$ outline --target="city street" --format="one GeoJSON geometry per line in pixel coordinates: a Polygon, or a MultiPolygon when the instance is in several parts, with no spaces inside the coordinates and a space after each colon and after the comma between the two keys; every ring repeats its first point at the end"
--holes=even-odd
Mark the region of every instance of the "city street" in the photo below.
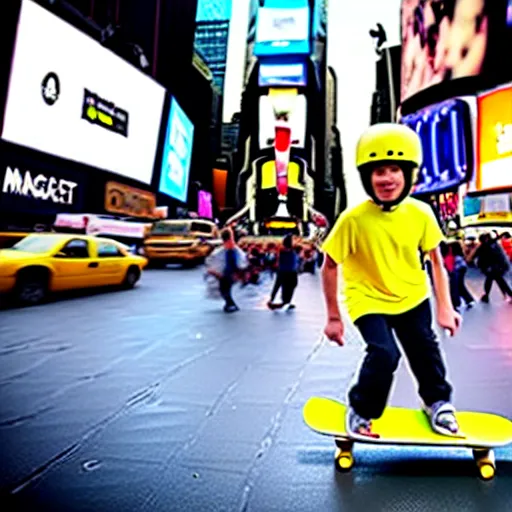
{"type": "MultiPolygon", "coordinates": [[[[105,511],[348,511],[512,511],[512,446],[497,450],[497,476],[492,482],[479,481],[470,450],[355,446],[356,465],[350,474],[340,474],[333,468],[334,441],[311,432],[303,423],[302,406],[311,395],[325,395],[344,399],[364,349],[354,327],[347,326],[346,347],[338,348],[323,341],[320,334],[324,319],[319,275],[302,274],[296,298],[297,310],[271,312],[265,307],[271,282],[234,290],[241,312],[224,315],[221,302],[207,298],[201,269],[172,268],[145,272],[138,287],[130,291],[106,291],[63,297],[39,307],[0,310],[0,510],[105,511]]],[[[462,331],[455,339],[442,338],[457,408],[492,412],[512,418],[512,307],[494,289],[491,304],[480,304],[465,313],[462,331]]],[[[392,396],[393,405],[418,406],[415,385],[402,361],[392,396]]],[[[470,286],[480,297],[482,279],[472,271],[470,286]]]]}

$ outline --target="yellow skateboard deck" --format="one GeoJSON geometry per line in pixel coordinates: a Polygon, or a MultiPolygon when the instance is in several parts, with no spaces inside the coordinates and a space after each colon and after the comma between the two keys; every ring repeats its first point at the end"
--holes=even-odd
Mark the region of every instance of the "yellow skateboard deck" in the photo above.
{"type": "Polygon", "coordinates": [[[336,457],[337,469],[348,470],[353,466],[352,444],[356,442],[387,445],[410,445],[471,448],[483,479],[489,479],[494,476],[495,466],[492,448],[499,447],[512,443],[512,422],[505,418],[494,414],[475,412],[457,412],[456,415],[463,437],[444,436],[432,431],[427,416],[422,410],[393,407],[387,407],[381,418],[372,421],[372,430],[381,437],[375,438],[351,439],[345,428],[345,414],[347,406],[340,402],[329,398],[313,397],[306,402],[303,411],[304,421],[311,429],[321,434],[336,438],[336,443],[339,449],[336,457]]]}

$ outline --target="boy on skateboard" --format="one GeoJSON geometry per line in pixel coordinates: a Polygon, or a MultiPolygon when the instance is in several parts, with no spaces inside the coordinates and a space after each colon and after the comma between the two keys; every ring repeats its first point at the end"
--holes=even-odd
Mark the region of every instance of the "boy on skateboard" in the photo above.
{"type": "Polygon", "coordinates": [[[448,280],[439,247],[444,237],[430,206],[409,196],[422,160],[421,141],[415,132],[404,125],[385,123],[372,126],[360,137],[356,152],[356,163],[365,190],[371,199],[341,214],[322,247],[326,257],[322,272],[323,285],[328,317],[324,335],[343,346],[344,327],[338,305],[337,266],[342,265],[346,302],[349,315],[362,334],[367,346],[357,382],[349,392],[349,406],[346,418],[346,430],[354,437],[379,437],[372,429],[372,421],[383,414],[400,357],[394,333],[400,342],[419,385],[419,393],[434,431],[447,435],[454,435],[459,431],[454,408],[451,403],[452,388],[446,378],[446,371],[436,335],[433,330],[428,277],[421,264],[420,253],[428,254],[431,260],[438,324],[453,336],[461,323],[461,318],[452,305],[448,280]]]}

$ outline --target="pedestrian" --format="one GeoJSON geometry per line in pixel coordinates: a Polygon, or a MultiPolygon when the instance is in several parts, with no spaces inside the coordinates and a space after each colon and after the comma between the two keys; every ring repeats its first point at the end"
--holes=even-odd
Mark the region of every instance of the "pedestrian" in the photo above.
{"type": "Polygon", "coordinates": [[[480,244],[474,253],[473,258],[477,260],[478,267],[486,277],[484,284],[484,293],[481,299],[482,302],[487,303],[490,301],[490,293],[494,282],[496,282],[506,300],[507,298],[512,304],[512,290],[505,279],[505,277],[510,267],[510,263],[503,249],[496,238],[487,233],[483,233],[479,238],[480,244]]]}
{"type": "Polygon", "coordinates": [[[206,262],[208,274],[214,275],[219,281],[220,292],[225,302],[224,312],[231,313],[239,310],[232,296],[232,289],[233,285],[239,277],[241,272],[247,268],[248,264],[246,254],[235,244],[233,231],[229,228],[224,228],[221,233],[221,237],[223,245],[212,253],[206,262]]]}
{"type": "Polygon", "coordinates": [[[373,125],[363,133],[357,145],[356,160],[364,188],[371,199],[341,214],[322,247],[325,254],[322,278],[327,311],[327,322],[323,333],[331,340],[343,346],[344,326],[338,304],[338,265],[342,266],[346,302],[350,318],[359,329],[366,344],[366,352],[356,383],[349,392],[349,405],[345,419],[347,431],[355,438],[380,437],[372,428],[372,420],[380,417],[384,412],[400,357],[395,334],[400,342],[419,385],[419,392],[432,429],[440,434],[453,435],[459,431],[454,407],[451,403],[452,387],[447,380],[445,366],[436,335],[433,330],[428,277],[422,266],[420,251],[431,259],[438,325],[454,336],[462,320],[451,303],[448,277],[439,248],[444,236],[430,206],[409,196],[422,160],[422,146],[418,135],[406,126],[390,123],[373,125]]]}
{"type": "Polygon", "coordinates": [[[464,251],[461,242],[457,241],[450,244],[451,251],[454,257],[454,271],[457,290],[459,297],[459,306],[461,303],[461,298],[465,303],[467,308],[469,309],[473,307],[475,303],[475,299],[467,287],[466,282],[466,277],[468,266],[464,257],[464,251]]]}
{"type": "Polygon", "coordinates": [[[283,238],[282,247],[279,256],[278,270],[273,289],[267,306],[271,309],[276,309],[284,307],[294,310],[295,306],[292,302],[293,296],[298,283],[298,273],[299,259],[296,252],[293,247],[293,239],[292,235],[288,235],[283,238]],[[274,303],[275,298],[280,288],[282,288],[282,302],[278,304],[274,303]]]}

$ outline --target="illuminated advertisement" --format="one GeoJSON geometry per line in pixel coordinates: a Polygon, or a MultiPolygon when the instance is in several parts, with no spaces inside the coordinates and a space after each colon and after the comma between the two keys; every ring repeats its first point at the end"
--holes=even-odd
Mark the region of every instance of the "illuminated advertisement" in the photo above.
{"type": "MultiPolygon", "coordinates": [[[[402,0],[401,9],[402,48],[401,99],[403,101],[420,91],[438,83],[463,77],[476,76],[480,74],[487,59],[492,53],[489,43],[490,26],[489,12],[491,2],[484,0],[453,0],[449,1],[431,0],[402,0]]],[[[500,17],[497,12],[496,20],[505,27],[505,12],[500,17]]]]}
{"type": "Polygon", "coordinates": [[[445,231],[447,231],[454,224],[457,229],[461,227],[461,195],[459,191],[453,191],[435,195],[430,198],[430,204],[434,207],[437,212],[442,225],[445,231]]]}
{"type": "Polygon", "coordinates": [[[512,223],[512,193],[503,193],[477,197],[465,196],[463,203],[463,225],[493,225],[505,223],[512,223]]]}
{"type": "Polygon", "coordinates": [[[212,194],[206,191],[200,190],[198,193],[198,216],[206,218],[213,218],[212,194]]]}
{"type": "Polygon", "coordinates": [[[302,63],[284,63],[280,64],[272,63],[261,63],[259,69],[259,86],[262,87],[285,86],[293,86],[298,87],[307,85],[307,72],[305,63],[301,62],[302,63]]]}
{"type": "Polygon", "coordinates": [[[466,100],[454,99],[443,102],[402,118],[401,122],[416,131],[420,136],[422,143],[424,160],[419,172],[418,179],[413,190],[413,194],[430,194],[442,192],[469,181],[473,177],[474,157],[474,151],[471,108],[466,100]]]}
{"type": "Polygon", "coordinates": [[[99,43],[32,1],[24,0],[21,8],[6,104],[2,138],[7,141],[66,159],[109,171],[147,184],[151,184],[165,95],[165,89],[99,43]]]}
{"type": "Polygon", "coordinates": [[[481,191],[504,188],[512,188],[512,86],[496,90],[478,96],[478,144],[476,190],[481,191]]]}
{"type": "MultiPolygon", "coordinates": [[[[259,143],[261,149],[273,147],[275,140],[275,126],[276,122],[272,100],[267,96],[261,96],[259,103],[259,143]]],[[[307,108],[306,97],[303,95],[297,95],[294,100],[294,104],[289,116],[288,123],[292,130],[291,137],[291,146],[303,148],[305,144],[306,134],[307,108]]]]}
{"type": "Polygon", "coordinates": [[[253,53],[258,57],[273,55],[298,54],[310,54],[310,12],[308,6],[299,8],[288,8],[260,7],[258,11],[256,31],[256,42],[253,53]]]}
{"type": "Polygon", "coordinates": [[[193,143],[194,126],[185,113],[174,98],[172,98],[163,151],[159,191],[173,198],[183,202],[187,201],[189,177],[193,143]]]}

